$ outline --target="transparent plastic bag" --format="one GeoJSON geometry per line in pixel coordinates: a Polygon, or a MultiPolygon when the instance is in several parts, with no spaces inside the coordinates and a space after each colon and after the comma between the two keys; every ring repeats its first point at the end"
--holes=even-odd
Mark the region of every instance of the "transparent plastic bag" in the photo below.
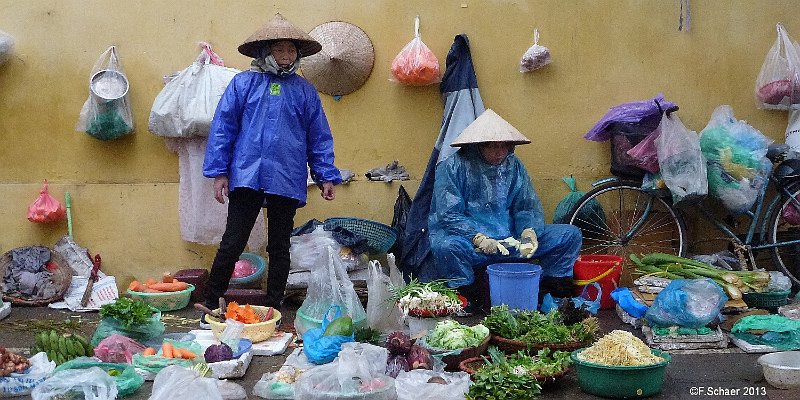
{"type": "Polygon", "coordinates": [[[140,343],[123,335],[118,334],[114,334],[102,340],[95,348],[94,355],[102,361],[112,363],[125,363],[130,364],[134,354],[143,352],[146,347],[140,343]]]}
{"type": "Polygon", "coordinates": [[[406,85],[417,86],[425,86],[441,82],[439,63],[437,58],[433,52],[421,41],[419,30],[419,17],[415,17],[415,36],[401,51],[394,59],[391,66],[392,80],[406,85]]]}
{"type": "Polygon", "coordinates": [[[342,246],[335,240],[330,232],[325,230],[321,224],[309,233],[290,237],[290,270],[295,271],[310,271],[320,266],[320,262],[324,264],[326,260],[319,255],[324,253],[326,248],[329,247],[338,255],[341,251],[342,246]]]}
{"type": "Polygon", "coordinates": [[[706,162],[700,147],[699,139],[696,133],[687,129],[675,114],[668,115],[664,112],[659,127],[661,133],[655,141],[659,163],[659,168],[666,185],[670,190],[675,204],[683,201],[690,202],[695,202],[700,200],[708,194],[708,183],[706,162]]]}
{"type": "Polygon", "coordinates": [[[416,369],[409,371],[401,371],[396,378],[395,383],[398,400],[457,400],[464,399],[471,383],[470,375],[465,372],[445,373],[422,369],[416,369]],[[445,380],[446,384],[434,383],[428,383],[429,379],[435,377],[439,377],[445,380]]]}
{"type": "Polygon", "coordinates": [[[98,346],[102,340],[114,334],[119,334],[133,339],[141,343],[147,342],[149,340],[161,336],[164,332],[165,328],[164,324],[160,321],[161,312],[153,308],[155,314],[145,323],[139,326],[125,327],[116,319],[108,317],[102,319],[96,328],[91,340],[92,346],[98,346]]]}
{"type": "Polygon", "coordinates": [[[46,353],[40,352],[29,358],[30,368],[26,373],[22,374],[13,373],[9,376],[5,377],[0,377],[0,398],[23,396],[31,394],[33,389],[50,377],[56,367],[56,362],[48,360],[46,353]]]}
{"type": "Polygon", "coordinates": [[[547,47],[542,46],[538,44],[539,38],[539,34],[538,29],[534,29],[534,44],[529,48],[527,50],[521,58],[519,69],[521,73],[530,72],[545,66],[552,62],[550,51],[547,47]]]}
{"type": "Polygon", "coordinates": [[[100,368],[110,376],[112,376],[115,382],[119,397],[124,397],[137,391],[144,384],[144,378],[136,372],[132,365],[125,363],[114,363],[98,362],[95,358],[87,357],[79,357],[58,366],[53,373],[59,374],[61,371],[72,370],[77,370],[95,368],[100,368]],[[113,376],[111,371],[116,371],[113,376]]]}
{"type": "Polygon", "coordinates": [[[791,105],[800,102],[800,58],[796,45],[791,39],[782,24],[778,23],[776,27],[777,33],[777,39],[769,51],[765,59],[755,84],[755,97],[758,108],[773,109],[788,109],[791,105]]]}
{"type": "Polygon", "coordinates": [[[128,82],[118,58],[115,46],[111,46],[102,54],[93,67],[90,77],[90,94],[81,110],[76,130],[88,133],[89,135],[101,140],[112,140],[117,139],[132,132],[134,127],[130,104],[128,98],[128,82]]]}
{"type": "Polygon", "coordinates": [[[660,134],[660,130],[658,128],[647,136],[640,142],[629,150],[626,153],[632,158],[634,165],[651,173],[655,173],[659,171],[659,167],[657,151],[655,144],[655,141],[660,134]]]}
{"type": "Polygon", "coordinates": [[[72,398],[76,395],[83,395],[82,399],[89,400],[111,400],[116,399],[118,394],[117,385],[115,379],[104,370],[98,367],[92,367],[87,369],[72,369],[64,370],[54,374],[49,378],[34,388],[31,394],[33,400],[49,400],[63,396],[67,398],[72,398]]]}
{"type": "Polygon", "coordinates": [[[320,261],[316,263],[311,272],[306,298],[297,312],[298,316],[295,320],[295,327],[299,335],[303,335],[308,329],[318,327],[316,323],[309,320],[322,321],[332,304],[340,306],[344,315],[348,315],[352,318],[353,323],[357,325],[366,318],[366,313],[356,293],[339,256],[331,247],[327,246],[324,250],[319,253],[320,261]]]}
{"type": "Polygon", "coordinates": [[[43,223],[57,222],[64,219],[66,216],[66,209],[61,203],[50,195],[48,191],[48,183],[45,179],[38,197],[29,205],[27,217],[30,222],[43,223]]]}
{"type": "Polygon", "coordinates": [[[212,378],[205,378],[198,375],[197,372],[175,365],[171,365],[166,367],[158,373],[154,379],[152,393],[148,400],[224,400],[217,385],[217,380],[212,378]]]}
{"type": "Polygon", "coordinates": [[[386,333],[402,329],[403,325],[402,320],[402,314],[396,305],[390,301],[390,288],[392,284],[390,277],[383,273],[380,262],[376,260],[370,261],[369,272],[369,277],[367,281],[368,298],[366,311],[367,319],[367,324],[373,329],[386,333]]]}
{"type": "Polygon", "coordinates": [[[720,315],[720,311],[728,299],[722,288],[709,278],[700,279],[684,279],[674,280],[658,294],[645,315],[646,320],[653,326],[665,327],[676,326],[695,329],[701,328],[711,322],[720,315]]]}
{"type": "Polygon", "coordinates": [[[0,31],[0,65],[2,65],[8,61],[13,53],[14,46],[15,42],[14,38],[9,34],[3,31],[0,31]]]}
{"type": "Polygon", "coordinates": [[[151,355],[135,354],[132,359],[132,363],[136,368],[153,373],[159,373],[169,366],[178,366],[188,368],[197,363],[204,361],[204,355],[202,346],[196,342],[192,341],[177,341],[169,339],[164,339],[164,342],[169,342],[176,348],[185,349],[195,354],[196,358],[192,360],[180,358],[167,358],[162,356],[161,348],[156,355],[151,355]]]}
{"type": "MultiPolygon", "coordinates": [[[[391,400],[396,398],[394,379],[383,374],[387,359],[381,359],[368,347],[360,347],[361,353],[356,345],[348,345],[343,348],[334,362],[321,366],[303,374],[298,381],[295,387],[295,399],[300,400],[324,400],[357,399],[391,400]]],[[[388,355],[388,351],[381,354],[388,355]]]]}
{"type": "Polygon", "coordinates": [[[203,49],[193,64],[180,72],[173,79],[168,82],[155,99],[150,114],[148,128],[156,136],[169,137],[208,136],[212,119],[218,103],[229,83],[233,78],[240,71],[232,68],[226,68],[222,60],[212,49],[208,43],[199,43],[203,49]]]}

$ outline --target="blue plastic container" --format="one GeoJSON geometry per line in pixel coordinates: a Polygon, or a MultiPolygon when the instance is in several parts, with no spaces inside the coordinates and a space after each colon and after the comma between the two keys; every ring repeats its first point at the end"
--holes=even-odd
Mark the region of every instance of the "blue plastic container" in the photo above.
{"type": "Polygon", "coordinates": [[[231,277],[230,282],[230,288],[260,288],[262,278],[266,270],[266,262],[264,258],[255,253],[243,252],[239,258],[241,260],[246,260],[251,262],[256,268],[256,272],[248,276],[237,278],[231,277]]]}
{"type": "Polygon", "coordinates": [[[509,309],[519,309],[535,311],[538,307],[538,298],[539,284],[542,271],[541,265],[525,263],[500,263],[487,266],[490,291],[491,305],[496,306],[504,304],[508,305],[509,309]]]}

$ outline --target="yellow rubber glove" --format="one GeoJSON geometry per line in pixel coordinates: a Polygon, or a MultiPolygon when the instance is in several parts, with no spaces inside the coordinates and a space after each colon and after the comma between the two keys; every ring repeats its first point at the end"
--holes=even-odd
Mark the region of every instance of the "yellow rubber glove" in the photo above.
{"type": "Polygon", "coordinates": [[[532,228],[527,228],[522,231],[520,240],[519,251],[521,256],[527,258],[531,258],[538,248],[539,245],[537,236],[535,232],[532,228]]]}

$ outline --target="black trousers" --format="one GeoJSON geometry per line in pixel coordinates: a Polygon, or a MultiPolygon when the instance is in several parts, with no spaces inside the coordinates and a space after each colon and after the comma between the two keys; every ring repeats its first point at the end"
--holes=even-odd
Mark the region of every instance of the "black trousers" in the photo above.
{"type": "Polygon", "coordinates": [[[205,305],[211,309],[218,308],[218,300],[228,289],[234,267],[245,247],[258,215],[263,206],[267,209],[267,248],[268,258],[266,306],[280,308],[289,274],[290,262],[290,239],[296,213],[299,204],[298,200],[282,196],[268,194],[248,188],[237,188],[230,192],[226,228],[212,266],[205,294],[205,305]]]}

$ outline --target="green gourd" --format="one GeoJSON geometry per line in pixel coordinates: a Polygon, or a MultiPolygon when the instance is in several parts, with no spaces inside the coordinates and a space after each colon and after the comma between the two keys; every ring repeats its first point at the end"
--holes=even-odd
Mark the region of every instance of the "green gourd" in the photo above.
{"type": "Polygon", "coordinates": [[[328,324],[322,336],[348,336],[353,335],[354,331],[352,318],[348,316],[344,316],[335,319],[328,324]]]}

